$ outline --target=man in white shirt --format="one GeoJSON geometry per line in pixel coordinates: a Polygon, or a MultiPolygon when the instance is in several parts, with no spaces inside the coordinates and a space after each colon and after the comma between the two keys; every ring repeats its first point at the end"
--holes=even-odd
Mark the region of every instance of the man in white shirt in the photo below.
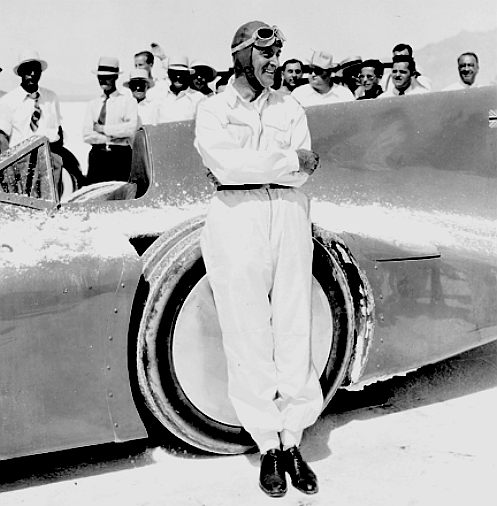
{"type": "MultiPolygon", "coordinates": [[[[432,87],[431,80],[421,73],[421,69],[417,68],[413,76],[414,84],[414,88],[423,87],[428,91],[431,91],[432,87]]],[[[392,52],[392,60],[398,56],[407,56],[414,59],[413,52],[413,48],[408,44],[403,43],[399,43],[393,47],[392,52]]],[[[393,86],[392,77],[391,73],[385,73],[382,86],[385,91],[389,91],[393,86]]]]}
{"type": "Polygon", "coordinates": [[[327,104],[341,102],[353,101],[355,98],[351,91],[346,87],[338,85],[333,82],[333,69],[337,66],[333,65],[332,55],[322,51],[314,51],[309,62],[309,83],[299,87],[294,90],[291,95],[305,108],[310,106],[327,104]]]}
{"type": "Polygon", "coordinates": [[[36,51],[31,50],[21,53],[18,63],[13,70],[21,79],[20,85],[0,98],[0,146],[2,151],[19,143],[34,135],[45,135],[51,144],[59,140],[59,131],[61,124],[61,117],[58,97],[53,91],[39,86],[39,82],[43,71],[47,68],[47,62],[41,59],[36,51]]]}
{"type": "MultiPolygon", "coordinates": [[[[145,50],[139,52],[134,55],[134,63],[135,69],[141,69],[147,72],[149,80],[149,88],[147,94],[149,100],[158,100],[167,94],[167,89],[169,85],[167,78],[155,77],[152,76],[152,70],[156,59],[154,55],[151,51],[145,50]]],[[[164,56],[164,59],[159,59],[161,65],[164,65],[167,60],[164,56]]]]}
{"type": "Polygon", "coordinates": [[[212,66],[205,62],[201,60],[197,60],[192,63],[191,67],[194,72],[191,79],[190,87],[195,90],[200,92],[207,97],[215,94],[212,88],[210,88],[209,83],[211,83],[215,80],[217,76],[217,72],[212,66]]]}
{"type": "Polygon", "coordinates": [[[84,184],[84,178],[80,170],[78,161],[71,152],[64,147],[59,100],[56,94],[52,91],[39,85],[42,73],[47,67],[47,62],[40,57],[36,50],[25,50],[20,54],[17,65],[12,69],[21,79],[20,85],[8,93],[2,96],[0,100],[0,152],[5,150],[35,135],[47,137],[51,147],[55,186],[60,196],[62,192],[62,186],[61,171],[63,166],[73,177],[77,186],[84,184]]]}
{"type": "Polygon", "coordinates": [[[296,59],[292,59],[285,61],[281,69],[281,74],[282,82],[280,87],[278,91],[283,94],[290,94],[298,87],[302,84],[301,81],[303,73],[303,64],[300,60],[296,59]]]}
{"type": "Polygon", "coordinates": [[[129,80],[122,85],[129,88],[138,105],[139,126],[148,124],[153,125],[157,124],[158,114],[158,101],[149,99],[148,92],[150,88],[150,79],[146,70],[138,68],[130,72],[129,80]]]}
{"type": "Polygon", "coordinates": [[[272,89],[284,38],[279,29],[256,20],[243,25],[236,32],[231,45],[235,71],[234,79],[223,92],[202,102],[197,113],[195,145],[217,184],[201,239],[201,247],[219,318],[228,368],[229,395],[239,420],[255,441],[261,453],[260,488],[271,497],[282,497],[287,491],[285,472],[289,473],[293,485],[307,495],[318,492],[317,478],[298,451],[303,429],[313,424],[321,412],[323,400],[317,373],[312,364],[310,353],[311,291],[313,249],[308,198],[298,189],[316,169],[319,159],[310,149],[310,136],[304,111],[296,101],[272,89]]]}
{"type": "Polygon", "coordinates": [[[446,87],[443,91],[461,90],[464,89],[476,88],[480,85],[477,80],[477,76],[479,71],[479,60],[477,55],[472,52],[465,52],[460,55],[457,60],[458,69],[460,80],[446,87]]]}
{"type": "Polygon", "coordinates": [[[136,100],[129,94],[121,93],[116,87],[116,82],[120,72],[118,59],[114,57],[100,57],[97,70],[92,72],[97,75],[102,94],[88,103],[83,128],[83,140],[92,145],[88,158],[87,184],[107,181],[128,181],[131,167],[132,144],[138,125],[138,109],[136,100]]]}
{"type": "Polygon", "coordinates": [[[391,75],[393,86],[377,97],[381,99],[396,96],[400,96],[425,93],[429,92],[429,90],[419,84],[415,78],[416,72],[416,68],[414,60],[411,57],[402,55],[393,57],[393,65],[391,75]]]}
{"type": "Polygon", "coordinates": [[[190,88],[190,79],[194,72],[189,66],[188,59],[186,56],[171,57],[168,69],[168,75],[170,84],[165,95],[161,97],[159,102],[158,123],[190,120],[194,118],[196,113],[198,104],[206,97],[203,94],[190,88]]]}

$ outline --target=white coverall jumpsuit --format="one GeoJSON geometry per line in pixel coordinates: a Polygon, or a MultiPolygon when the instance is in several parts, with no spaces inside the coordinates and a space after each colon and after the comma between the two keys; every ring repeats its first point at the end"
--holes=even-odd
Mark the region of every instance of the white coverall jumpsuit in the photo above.
{"type": "Polygon", "coordinates": [[[323,400],[318,377],[311,360],[310,347],[312,266],[313,250],[308,198],[296,188],[307,180],[307,174],[300,172],[296,150],[300,148],[310,149],[310,137],[304,111],[294,99],[266,89],[253,103],[243,99],[230,83],[224,92],[201,103],[197,115],[195,144],[205,164],[221,185],[264,184],[270,183],[292,187],[243,190],[238,189],[217,191],[213,197],[201,239],[201,247],[219,318],[228,368],[228,392],[239,421],[251,435],[261,452],[280,447],[280,438],[285,447],[299,445],[303,429],[314,423],[321,411],[323,400]]]}

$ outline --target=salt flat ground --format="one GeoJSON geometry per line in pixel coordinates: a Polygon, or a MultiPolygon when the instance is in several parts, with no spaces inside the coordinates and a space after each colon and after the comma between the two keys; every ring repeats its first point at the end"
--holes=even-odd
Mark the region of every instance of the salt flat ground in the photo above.
{"type": "Polygon", "coordinates": [[[305,496],[290,487],[287,495],[280,499],[267,498],[258,488],[258,455],[232,456],[209,456],[189,451],[172,439],[159,445],[156,441],[140,441],[118,445],[107,445],[19,459],[0,463],[0,505],[73,506],[103,505],[110,506],[254,506],[270,504],[301,506],[335,505],[346,506],[457,506],[461,505],[492,506],[496,505],[497,437],[497,343],[492,343],[435,365],[425,367],[408,375],[370,386],[359,392],[339,391],[326,412],[305,435],[302,450],[319,476],[320,492],[314,496],[305,496]]]}

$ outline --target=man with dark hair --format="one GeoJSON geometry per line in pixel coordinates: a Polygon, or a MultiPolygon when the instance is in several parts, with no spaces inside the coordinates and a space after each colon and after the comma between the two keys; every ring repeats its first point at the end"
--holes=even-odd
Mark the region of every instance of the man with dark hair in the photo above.
{"type": "Polygon", "coordinates": [[[149,80],[149,88],[147,94],[147,98],[151,101],[159,99],[165,95],[167,91],[167,80],[160,78],[154,78],[152,74],[152,69],[156,60],[153,53],[147,50],[143,50],[134,55],[134,65],[135,69],[142,69],[147,71],[149,80]]]}
{"type": "Polygon", "coordinates": [[[412,57],[405,55],[398,56],[394,56],[391,77],[393,85],[378,97],[385,98],[395,96],[399,96],[423,93],[425,93],[429,91],[415,80],[416,70],[415,60],[412,57]]]}
{"type": "Polygon", "coordinates": [[[231,46],[236,76],[223,92],[201,103],[197,114],[195,146],[217,183],[201,238],[201,248],[220,323],[228,373],[228,393],[239,420],[255,441],[261,453],[259,487],[271,497],[282,497],[287,491],[286,472],[295,487],[306,494],[318,492],[317,478],[298,450],[304,428],[314,424],[322,409],[323,399],[317,373],[311,361],[310,344],[312,261],[313,251],[308,198],[298,189],[317,168],[319,158],[310,148],[310,136],[304,111],[295,100],[272,89],[284,37],[278,28],[259,21],[253,21],[243,25],[236,31],[231,46]]]}
{"type": "Polygon", "coordinates": [[[295,89],[291,94],[304,108],[315,105],[322,105],[331,103],[351,101],[354,100],[354,95],[347,87],[338,85],[333,82],[334,69],[337,67],[333,63],[332,55],[323,51],[313,51],[309,64],[309,83],[295,89]]]}
{"type": "Polygon", "coordinates": [[[284,94],[289,94],[302,84],[301,81],[303,73],[303,65],[301,61],[297,59],[290,59],[285,61],[283,65],[280,70],[281,74],[282,81],[281,86],[278,91],[284,94]]]}
{"type": "MultiPolygon", "coordinates": [[[[413,54],[413,48],[409,44],[403,43],[399,43],[393,47],[392,52],[392,59],[398,56],[406,56],[414,59],[413,54]]],[[[415,84],[425,88],[427,91],[431,91],[432,85],[430,79],[423,75],[419,68],[416,68],[415,74],[411,77],[415,80],[415,84]]],[[[390,91],[390,89],[393,85],[391,78],[391,73],[385,76],[383,88],[385,92],[390,91]]]]}
{"type": "Polygon", "coordinates": [[[370,99],[374,99],[383,93],[380,83],[380,81],[383,75],[383,64],[378,60],[372,59],[368,59],[361,64],[359,76],[361,86],[356,91],[357,100],[370,99]]]}
{"type": "Polygon", "coordinates": [[[460,80],[443,89],[446,91],[476,88],[481,84],[476,80],[479,70],[479,60],[477,55],[473,52],[465,52],[460,55],[457,60],[458,69],[460,80]]]}
{"type": "Polygon", "coordinates": [[[413,55],[413,51],[412,47],[408,44],[402,43],[400,43],[393,47],[392,52],[393,56],[406,55],[412,57],[413,55]]]}

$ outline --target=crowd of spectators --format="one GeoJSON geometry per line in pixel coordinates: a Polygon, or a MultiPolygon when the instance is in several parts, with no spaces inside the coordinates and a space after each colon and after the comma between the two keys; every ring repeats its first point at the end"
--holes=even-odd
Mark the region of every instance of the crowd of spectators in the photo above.
{"type": "MultiPolygon", "coordinates": [[[[28,51],[21,54],[13,71],[20,77],[20,85],[0,98],[0,153],[35,134],[47,136],[56,159],[56,166],[64,166],[77,182],[77,186],[111,180],[127,180],[131,161],[131,148],[136,131],[141,125],[154,124],[193,119],[199,103],[211,95],[221,93],[233,77],[233,69],[218,71],[205,61],[191,61],[184,55],[168,57],[158,44],[152,43],[149,49],[137,52],[134,56],[134,68],[123,84],[125,89],[119,89],[116,84],[121,72],[118,58],[101,56],[94,71],[102,93],[88,103],[83,126],[83,140],[91,145],[86,178],[81,174],[77,162],[64,147],[59,102],[55,93],[38,85],[47,64],[35,51],[28,51]]],[[[327,51],[314,51],[306,63],[292,57],[284,62],[276,73],[274,88],[279,93],[292,96],[305,108],[314,105],[392,97],[431,92],[431,82],[416,65],[412,47],[407,44],[397,44],[392,51],[392,61],[386,63],[376,59],[363,59],[359,56],[349,57],[337,63],[327,51]]],[[[465,52],[456,58],[460,79],[446,90],[469,89],[479,86],[478,76],[479,66],[478,56],[473,52],[465,52]]]]}

